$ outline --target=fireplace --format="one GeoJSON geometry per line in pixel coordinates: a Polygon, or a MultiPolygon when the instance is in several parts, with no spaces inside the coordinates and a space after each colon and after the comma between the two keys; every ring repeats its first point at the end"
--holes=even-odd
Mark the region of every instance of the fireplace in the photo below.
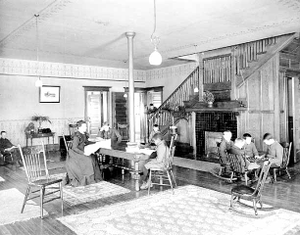
{"type": "Polygon", "coordinates": [[[219,144],[222,140],[223,132],[217,132],[205,131],[205,155],[208,159],[209,158],[219,159],[218,142],[219,144]]]}
{"type": "Polygon", "coordinates": [[[196,134],[196,139],[197,159],[201,160],[205,160],[215,162],[219,161],[216,156],[216,150],[217,152],[216,144],[220,141],[221,133],[227,130],[231,131],[233,135],[234,140],[237,136],[237,118],[238,112],[211,112],[205,111],[207,112],[196,112],[196,124],[195,128],[196,134]],[[210,150],[213,154],[208,154],[210,150]]]}

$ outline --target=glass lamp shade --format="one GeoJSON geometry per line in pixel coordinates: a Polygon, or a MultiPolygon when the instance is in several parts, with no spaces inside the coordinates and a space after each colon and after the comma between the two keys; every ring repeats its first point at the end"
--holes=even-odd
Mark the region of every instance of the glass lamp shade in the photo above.
{"type": "Polygon", "coordinates": [[[38,87],[42,87],[43,84],[41,80],[40,79],[39,77],[37,81],[36,79],[35,86],[38,87]]]}
{"type": "Polygon", "coordinates": [[[149,63],[152,65],[160,65],[162,62],[162,57],[160,53],[158,52],[156,48],[155,47],[154,53],[153,51],[149,57],[149,63]]]}

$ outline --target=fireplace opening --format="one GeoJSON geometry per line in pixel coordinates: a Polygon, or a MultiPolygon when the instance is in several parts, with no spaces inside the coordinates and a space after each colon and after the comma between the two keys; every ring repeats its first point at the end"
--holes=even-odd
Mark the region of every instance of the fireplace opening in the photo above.
{"type": "Polygon", "coordinates": [[[202,112],[196,114],[196,143],[197,153],[196,160],[202,160],[214,162],[218,162],[218,152],[217,143],[221,141],[222,137],[222,133],[227,130],[230,130],[232,133],[232,139],[234,140],[237,136],[237,117],[236,117],[238,113],[232,112],[202,112]]]}

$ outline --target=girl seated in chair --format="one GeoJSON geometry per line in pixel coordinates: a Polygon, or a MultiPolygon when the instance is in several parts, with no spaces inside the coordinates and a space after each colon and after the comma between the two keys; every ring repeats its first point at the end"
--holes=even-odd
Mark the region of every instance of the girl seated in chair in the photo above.
{"type": "Polygon", "coordinates": [[[157,168],[164,168],[166,164],[167,156],[168,158],[169,149],[161,133],[157,133],[153,136],[153,140],[156,146],[157,146],[156,151],[157,155],[156,158],[152,159],[149,159],[143,167],[143,174],[142,178],[143,182],[142,186],[139,188],[143,189],[146,189],[151,186],[148,183],[148,175],[149,169],[154,167],[157,168]]]}

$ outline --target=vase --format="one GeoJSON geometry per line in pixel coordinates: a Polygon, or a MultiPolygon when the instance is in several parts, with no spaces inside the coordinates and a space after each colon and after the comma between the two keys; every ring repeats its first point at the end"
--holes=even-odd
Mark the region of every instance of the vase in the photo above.
{"type": "Polygon", "coordinates": [[[211,108],[213,107],[213,102],[208,102],[208,107],[211,108]]]}

